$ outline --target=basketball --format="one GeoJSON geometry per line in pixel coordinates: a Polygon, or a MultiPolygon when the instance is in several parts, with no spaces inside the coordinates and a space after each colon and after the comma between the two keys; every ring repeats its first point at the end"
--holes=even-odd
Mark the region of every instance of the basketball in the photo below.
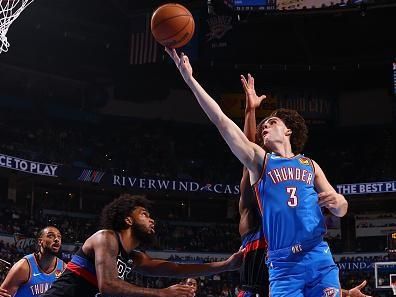
{"type": "Polygon", "coordinates": [[[156,41],[160,43],[160,44],[169,48],[178,48],[187,44],[191,39],[194,33],[195,25],[193,17],[189,10],[180,4],[174,3],[168,3],[157,8],[154,12],[151,19],[151,31],[156,41]]]}

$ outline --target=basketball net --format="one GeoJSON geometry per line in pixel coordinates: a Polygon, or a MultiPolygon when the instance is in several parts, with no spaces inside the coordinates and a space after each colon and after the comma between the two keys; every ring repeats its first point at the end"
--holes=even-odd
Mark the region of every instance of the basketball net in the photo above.
{"type": "Polygon", "coordinates": [[[26,7],[34,1],[32,0],[0,0],[0,53],[7,52],[10,45],[7,39],[6,35],[10,26],[26,7]]]}

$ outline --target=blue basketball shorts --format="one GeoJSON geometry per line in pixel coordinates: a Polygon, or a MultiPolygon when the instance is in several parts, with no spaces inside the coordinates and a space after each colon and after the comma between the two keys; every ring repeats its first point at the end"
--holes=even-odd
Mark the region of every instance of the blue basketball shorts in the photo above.
{"type": "Polygon", "coordinates": [[[279,250],[274,253],[269,252],[269,256],[267,263],[269,269],[270,293],[271,297],[341,297],[341,288],[339,282],[339,270],[333,260],[329,245],[320,239],[319,243],[315,242],[314,246],[306,245],[298,245],[290,248],[279,250]]]}

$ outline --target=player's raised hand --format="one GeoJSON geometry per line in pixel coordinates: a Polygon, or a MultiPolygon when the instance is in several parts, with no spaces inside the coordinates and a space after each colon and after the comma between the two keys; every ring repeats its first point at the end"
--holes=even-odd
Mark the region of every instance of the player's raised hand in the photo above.
{"type": "Polygon", "coordinates": [[[246,108],[250,108],[255,109],[259,107],[261,103],[266,97],[265,95],[258,96],[255,91],[254,78],[250,73],[248,73],[247,78],[247,80],[244,75],[241,75],[241,81],[246,97],[246,108]]]}
{"type": "Polygon", "coordinates": [[[185,285],[177,284],[161,290],[161,297],[194,297],[195,295],[194,290],[192,287],[185,285]]]}
{"type": "Polygon", "coordinates": [[[10,295],[9,292],[6,290],[2,288],[0,288],[0,297],[11,297],[11,293],[10,295]]]}
{"type": "Polygon", "coordinates": [[[172,59],[179,70],[183,78],[187,83],[192,77],[193,72],[192,67],[189,61],[189,58],[183,53],[180,54],[180,57],[177,53],[175,49],[171,49],[166,47],[165,50],[172,59]]]}
{"type": "Polygon", "coordinates": [[[362,283],[355,287],[349,290],[349,295],[347,296],[354,297],[371,297],[373,296],[366,295],[360,291],[362,290],[360,289],[364,288],[367,283],[366,279],[365,281],[362,282],[362,283]]]}

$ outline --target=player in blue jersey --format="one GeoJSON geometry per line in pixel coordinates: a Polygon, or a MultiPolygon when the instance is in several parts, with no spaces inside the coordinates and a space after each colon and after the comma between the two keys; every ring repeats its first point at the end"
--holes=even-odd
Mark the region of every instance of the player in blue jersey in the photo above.
{"type": "Polygon", "coordinates": [[[270,279],[270,295],[276,297],[290,296],[327,297],[342,296],[338,276],[338,269],[334,262],[328,245],[323,240],[325,229],[321,207],[326,207],[335,215],[341,217],[346,214],[348,205],[346,198],[336,192],[317,163],[300,154],[307,138],[307,130],[304,120],[296,111],[283,109],[274,111],[270,117],[261,123],[264,148],[250,141],[235,123],[225,115],[217,104],[194,78],[192,68],[187,57],[183,53],[179,56],[175,50],[166,49],[178,68],[183,78],[192,91],[210,120],[214,123],[234,154],[249,171],[250,182],[254,187],[258,201],[264,233],[268,245],[267,260],[270,279]]]}
{"type": "Polygon", "coordinates": [[[47,226],[40,231],[38,235],[38,252],[26,256],[13,265],[1,286],[2,291],[0,296],[7,296],[8,293],[11,296],[19,297],[40,296],[51,287],[52,283],[60,276],[64,269],[64,262],[56,256],[61,248],[61,234],[59,230],[52,226],[47,226]]]}
{"type": "MultiPolygon", "coordinates": [[[[239,204],[240,220],[239,229],[242,239],[242,246],[245,250],[245,255],[241,270],[241,287],[244,291],[239,292],[238,297],[248,297],[252,296],[257,297],[265,297],[269,295],[268,289],[269,285],[268,278],[268,270],[263,260],[266,254],[266,242],[262,230],[260,219],[257,215],[257,211],[258,207],[256,198],[250,186],[248,169],[244,168],[243,175],[240,185],[241,193],[239,204]]],[[[265,98],[265,95],[259,96],[256,94],[253,77],[249,73],[247,79],[241,74],[241,80],[246,96],[245,120],[244,127],[244,133],[250,141],[253,141],[259,145],[263,146],[262,130],[263,126],[261,125],[256,126],[256,110],[265,98]]],[[[348,297],[373,297],[360,292],[368,282],[364,281],[350,290],[342,289],[342,295],[348,297]]]]}

